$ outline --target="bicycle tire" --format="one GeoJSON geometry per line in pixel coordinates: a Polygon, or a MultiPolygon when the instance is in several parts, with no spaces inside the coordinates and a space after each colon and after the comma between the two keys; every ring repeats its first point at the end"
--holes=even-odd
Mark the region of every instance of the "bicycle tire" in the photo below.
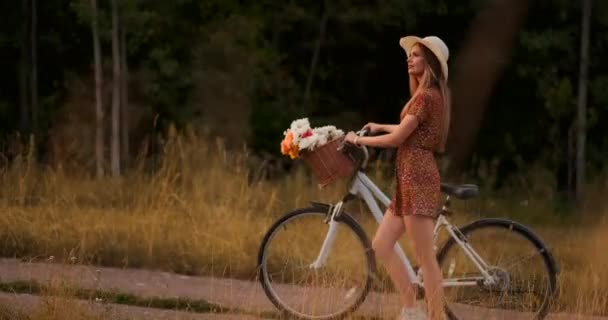
{"type": "Polygon", "coordinates": [[[365,278],[365,283],[361,292],[351,305],[334,314],[321,316],[313,316],[298,312],[283,304],[280,299],[276,294],[269,282],[266,265],[266,252],[275,233],[283,226],[299,216],[309,214],[314,214],[319,215],[325,218],[329,209],[329,205],[314,205],[310,207],[296,209],[282,216],[269,228],[264,237],[259,248],[258,255],[258,278],[265,293],[268,298],[279,311],[294,318],[299,319],[331,320],[342,319],[351,314],[363,303],[371,287],[376,271],[376,266],[375,257],[371,248],[371,243],[362,227],[348,214],[343,212],[335,220],[352,230],[357,239],[364,248],[367,274],[365,278]]]}
{"type": "MultiPolygon", "coordinates": [[[[541,306],[536,312],[532,319],[539,320],[544,319],[549,312],[549,308],[556,294],[557,287],[556,280],[559,269],[550,251],[541,239],[530,229],[524,225],[514,221],[506,219],[489,218],[477,220],[455,231],[461,239],[469,239],[473,233],[483,229],[496,228],[505,229],[514,232],[532,244],[539,254],[542,259],[547,275],[548,282],[547,292],[541,306]]],[[[440,268],[442,267],[445,259],[452,248],[458,249],[458,245],[454,238],[450,237],[441,248],[438,252],[437,257],[440,268]]],[[[463,318],[456,315],[449,307],[446,301],[446,314],[450,320],[462,320],[463,318]]]]}

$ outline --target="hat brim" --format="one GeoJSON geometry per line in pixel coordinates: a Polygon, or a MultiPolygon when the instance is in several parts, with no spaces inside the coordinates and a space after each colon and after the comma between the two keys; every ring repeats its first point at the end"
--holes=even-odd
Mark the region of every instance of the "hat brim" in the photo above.
{"type": "Polygon", "coordinates": [[[401,38],[399,42],[400,45],[405,51],[409,57],[411,50],[415,44],[419,43],[423,45],[431,51],[437,58],[441,65],[442,71],[444,76],[447,81],[448,77],[448,67],[447,62],[445,58],[439,49],[434,46],[433,44],[426,41],[422,38],[415,36],[407,36],[401,38]]]}

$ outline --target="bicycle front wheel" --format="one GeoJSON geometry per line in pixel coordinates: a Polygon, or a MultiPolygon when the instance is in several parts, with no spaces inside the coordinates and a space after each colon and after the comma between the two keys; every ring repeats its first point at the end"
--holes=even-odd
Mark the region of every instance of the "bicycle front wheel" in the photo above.
{"type": "Polygon", "coordinates": [[[364,300],[370,288],[375,270],[375,261],[369,240],[362,229],[353,218],[344,213],[335,219],[334,226],[326,221],[328,206],[314,206],[309,208],[298,209],[285,215],[272,225],[262,241],[258,256],[259,280],[268,298],[277,308],[293,317],[303,319],[341,319],[354,311],[364,300]],[[322,246],[327,254],[325,260],[320,253],[322,246]]]}
{"type": "Polygon", "coordinates": [[[556,278],[557,268],[549,251],[538,237],[529,228],[513,221],[502,219],[481,219],[466,226],[459,230],[454,228],[458,238],[463,241],[462,246],[454,238],[450,238],[438,253],[438,260],[442,273],[447,304],[446,310],[450,319],[543,319],[547,314],[556,290],[556,278]],[[480,269],[486,270],[488,274],[484,274],[480,269]],[[494,279],[488,283],[488,278],[494,279]],[[474,259],[475,255],[481,259],[474,259]]]}

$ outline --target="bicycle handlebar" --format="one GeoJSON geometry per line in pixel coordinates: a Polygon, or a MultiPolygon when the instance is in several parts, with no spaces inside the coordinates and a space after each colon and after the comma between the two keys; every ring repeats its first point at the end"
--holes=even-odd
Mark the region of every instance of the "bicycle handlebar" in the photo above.
{"type": "MultiPolygon", "coordinates": [[[[369,158],[369,154],[367,146],[363,145],[359,145],[358,147],[359,147],[363,150],[364,154],[364,159],[362,163],[362,168],[366,168],[369,158]]],[[[359,131],[356,133],[360,136],[367,136],[369,135],[369,131],[363,129],[359,131]]]]}
{"type": "MultiPolygon", "coordinates": [[[[363,150],[364,155],[364,159],[362,162],[361,166],[362,168],[366,168],[369,158],[369,154],[367,146],[363,145],[354,145],[353,143],[353,147],[354,146],[362,150],[363,150]]],[[[367,136],[369,135],[369,131],[365,129],[360,130],[355,132],[358,136],[367,136]]],[[[346,142],[342,142],[338,147],[337,150],[341,152],[346,142]]]]}

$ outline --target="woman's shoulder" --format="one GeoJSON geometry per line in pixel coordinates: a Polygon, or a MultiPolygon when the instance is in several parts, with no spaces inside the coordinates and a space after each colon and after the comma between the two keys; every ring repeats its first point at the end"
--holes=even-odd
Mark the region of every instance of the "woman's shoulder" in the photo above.
{"type": "Polygon", "coordinates": [[[441,93],[439,89],[434,87],[428,87],[430,88],[425,88],[419,93],[426,98],[433,98],[433,99],[437,98],[441,98],[441,93]]]}
{"type": "Polygon", "coordinates": [[[435,88],[424,88],[418,92],[417,97],[418,100],[417,103],[428,104],[435,104],[439,102],[441,102],[441,94],[439,90],[435,88]]]}

